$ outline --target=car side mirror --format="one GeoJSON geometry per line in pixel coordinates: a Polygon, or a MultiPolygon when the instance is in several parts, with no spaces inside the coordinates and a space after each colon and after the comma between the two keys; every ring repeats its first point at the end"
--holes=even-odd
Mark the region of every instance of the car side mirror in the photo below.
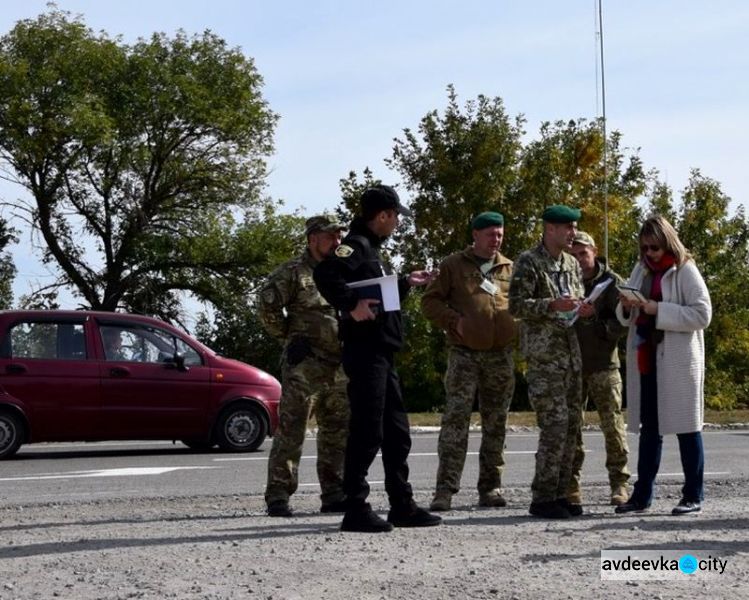
{"type": "Polygon", "coordinates": [[[189,371],[189,367],[185,363],[185,356],[181,353],[175,351],[174,357],[174,361],[177,366],[177,371],[185,372],[189,371]]]}
{"type": "Polygon", "coordinates": [[[188,366],[185,363],[185,359],[184,355],[178,352],[174,352],[176,353],[170,358],[166,364],[167,368],[175,368],[181,372],[186,372],[190,370],[188,366]]]}

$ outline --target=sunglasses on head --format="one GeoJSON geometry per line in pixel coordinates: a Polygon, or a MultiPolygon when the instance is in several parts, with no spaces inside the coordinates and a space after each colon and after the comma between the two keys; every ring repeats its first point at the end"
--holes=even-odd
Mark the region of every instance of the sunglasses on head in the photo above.
{"type": "Polygon", "coordinates": [[[649,251],[653,252],[657,252],[661,250],[661,247],[657,245],[653,244],[643,244],[640,246],[642,254],[643,253],[645,253],[649,251]]]}

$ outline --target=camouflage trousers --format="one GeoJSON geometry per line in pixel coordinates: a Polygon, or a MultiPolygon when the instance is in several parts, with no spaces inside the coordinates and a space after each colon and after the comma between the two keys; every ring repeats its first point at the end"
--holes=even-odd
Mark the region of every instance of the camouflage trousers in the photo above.
{"type": "Polygon", "coordinates": [[[500,487],[504,461],[503,455],[507,416],[515,385],[512,352],[511,348],[499,351],[475,351],[451,346],[445,378],[446,404],[442,418],[438,446],[439,464],[435,489],[458,493],[466,457],[471,412],[477,391],[481,418],[482,435],[479,456],[479,477],[477,486],[479,493],[485,493],[500,487]]]}
{"type": "MultiPolygon", "coordinates": [[[[622,401],[622,380],[618,368],[593,372],[583,376],[583,407],[588,399],[592,400],[599,414],[601,430],[604,436],[606,452],[606,466],[612,492],[625,485],[630,477],[630,473],[627,467],[628,455],[628,447],[625,422],[621,411],[622,401]]],[[[585,454],[581,431],[578,436],[573,463],[572,473],[567,495],[572,496],[580,493],[580,477],[585,454]]]]}
{"type": "Polygon", "coordinates": [[[274,435],[268,463],[268,475],[265,496],[266,503],[285,501],[298,489],[298,470],[309,417],[314,414],[318,425],[317,444],[317,473],[321,489],[321,499],[323,504],[340,501],[344,498],[342,484],[343,464],[348,430],[349,410],[346,392],[347,380],[340,364],[311,355],[293,367],[284,362],[282,369],[282,384],[283,390],[279,405],[279,426],[274,435]]]}
{"type": "Polygon", "coordinates": [[[579,352],[565,353],[559,352],[555,359],[540,362],[529,356],[527,376],[529,399],[536,413],[538,425],[540,430],[534,477],[531,487],[533,502],[549,502],[566,496],[572,469],[572,464],[576,446],[582,423],[582,379],[579,352]]]}

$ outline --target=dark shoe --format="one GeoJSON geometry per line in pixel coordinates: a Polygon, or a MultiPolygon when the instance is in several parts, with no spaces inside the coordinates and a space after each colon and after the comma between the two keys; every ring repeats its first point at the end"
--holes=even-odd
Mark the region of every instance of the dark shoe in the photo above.
{"type": "Polygon", "coordinates": [[[564,507],[553,501],[547,502],[533,502],[530,506],[529,513],[534,516],[550,519],[567,519],[571,516],[568,510],[564,507]]]}
{"type": "Polygon", "coordinates": [[[615,508],[615,514],[624,514],[634,512],[640,513],[648,510],[649,506],[642,504],[638,502],[634,501],[630,497],[630,500],[620,505],[615,508]]]}
{"type": "Polygon", "coordinates": [[[433,514],[413,503],[400,507],[394,507],[390,509],[387,517],[387,521],[396,527],[421,527],[436,526],[442,522],[442,518],[433,514]]]}
{"type": "Polygon", "coordinates": [[[321,504],[320,513],[342,513],[346,512],[347,506],[345,500],[341,500],[321,504]]]}
{"type": "Polygon", "coordinates": [[[676,507],[672,511],[672,515],[677,516],[692,513],[696,513],[701,511],[701,503],[696,501],[689,501],[682,499],[676,507]]]}
{"type": "Polygon", "coordinates": [[[575,517],[583,515],[583,507],[581,503],[570,502],[567,498],[560,498],[556,501],[560,506],[566,509],[571,517],[575,517]]]}
{"type": "Polygon", "coordinates": [[[355,509],[349,509],[345,514],[341,526],[341,531],[352,532],[379,533],[392,531],[394,525],[384,520],[371,510],[368,504],[363,507],[358,507],[355,509]]]}
{"type": "Polygon", "coordinates": [[[267,514],[272,517],[291,517],[293,514],[289,506],[288,502],[281,500],[270,503],[267,507],[267,514]]]}

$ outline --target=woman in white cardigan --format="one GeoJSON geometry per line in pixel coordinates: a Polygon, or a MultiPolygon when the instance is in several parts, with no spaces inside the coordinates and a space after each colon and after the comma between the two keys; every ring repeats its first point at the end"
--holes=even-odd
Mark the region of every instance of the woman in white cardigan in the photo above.
{"type": "Polygon", "coordinates": [[[704,410],[704,368],[705,356],[703,332],[710,322],[712,314],[710,296],[701,274],[670,223],[660,215],[646,219],[639,233],[640,259],[632,272],[627,286],[638,289],[645,298],[641,302],[621,295],[617,315],[622,323],[629,326],[626,368],[628,429],[633,432],[639,431],[638,478],[629,501],[615,509],[616,513],[642,512],[649,507],[654,497],[654,483],[660,464],[663,434],[677,434],[685,481],[682,491],[682,498],[671,514],[678,515],[700,512],[703,498],[704,451],[701,434],[704,410]]]}

